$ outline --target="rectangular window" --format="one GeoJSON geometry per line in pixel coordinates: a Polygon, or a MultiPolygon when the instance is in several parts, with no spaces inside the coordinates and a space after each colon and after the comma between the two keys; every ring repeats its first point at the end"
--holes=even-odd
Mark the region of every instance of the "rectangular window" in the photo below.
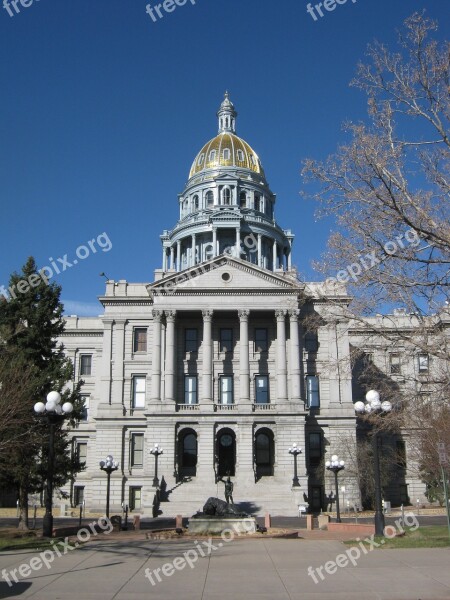
{"type": "Polygon", "coordinates": [[[143,467],[144,451],[144,434],[138,433],[132,433],[130,441],[130,461],[131,467],[143,467]]]}
{"type": "Polygon", "coordinates": [[[76,456],[78,460],[82,463],[86,463],[87,459],[87,442],[77,442],[76,445],[76,456]]]}
{"type": "Polygon", "coordinates": [[[233,333],[232,329],[228,328],[220,328],[220,352],[233,352],[233,333]]]}
{"type": "Polygon", "coordinates": [[[319,380],[318,376],[307,376],[306,378],[307,400],[307,404],[308,408],[320,408],[319,380]]]}
{"type": "Polygon", "coordinates": [[[305,351],[314,353],[318,351],[318,338],[317,333],[313,332],[307,332],[304,337],[305,351]]]}
{"type": "Polygon", "coordinates": [[[190,405],[197,404],[198,401],[197,396],[197,376],[185,375],[184,398],[184,403],[190,405]]]}
{"type": "Polygon", "coordinates": [[[198,352],[198,333],[197,329],[185,329],[185,352],[198,352]]]}
{"type": "Polygon", "coordinates": [[[83,376],[90,376],[92,373],[92,355],[85,354],[80,356],[80,375],[83,376]]]}
{"type": "Polygon", "coordinates": [[[129,506],[130,510],[140,510],[142,505],[141,502],[141,487],[130,487],[129,490],[129,506]]]}
{"type": "Polygon", "coordinates": [[[133,331],[133,353],[140,352],[147,352],[147,328],[136,327],[133,331]]]}
{"type": "Polygon", "coordinates": [[[424,373],[428,372],[429,368],[429,358],[428,354],[419,354],[418,357],[418,367],[419,373],[424,373]]]}
{"type": "Polygon", "coordinates": [[[75,486],[74,489],[74,505],[77,506],[83,504],[85,487],[83,486],[75,486]]]}
{"type": "Polygon", "coordinates": [[[396,443],[396,462],[397,466],[403,469],[406,469],[406,449],[405,442],[402,440],[397,440],[396,443]]]}
{"type": "Polygon", "coordinates": [[[390,357],[390,374],[400,374],[401,372],[400,355],[398,354],[391,354],[390,357]]]}
{"type": "Polygon", "coordinates": [[[145,408],[146,392],[146,380],[145,376],[134,376],[132,382],[132,408],[139,409],[145,408]]]}
{"type": "Polygon", "coordinates": [[[267,352],[268,348],[268,332],[266,328],[255,328],[255,352],[267,352]]]}
{"type": "Polygon", "coordinates": [[[267,375],[255,375],[255,400],[257,404],[269,404],[269,379],[267,375]]]}
{"type": "Polygon", "coordinates": [[[225,376],[221,375],[219,380],[220,402],[222,404],[229,405],[233,404],[233,376],[225,376]]]}
{"type": "Polygon", "coordinates": [[[309,433],[309,464],[312,466],[318,466],[321,460],[322,456],[322,437],[320,433],[309,433]]]}
{"type": "Polygon", "coordinates": [[[88,421],[89,415],[90,396],[88,395],[82,395],[81,398],[83,405],[82,413],[81,417],[81,421],[84,422],[88,421]]]}
{"type": "Polygon", "coordinates": [[[410,504],[410,501],[408,491],[408,484],[400,484],[399,486],[400,496],[400,500],[401,504],[408,505],[410,504]]]}
{"type": "Polygon", "coordinates": [[[362,358],[363,367],[366,368],[372,365],[373,365],[373,353],[368,352],[364,352],[362,358]]]}

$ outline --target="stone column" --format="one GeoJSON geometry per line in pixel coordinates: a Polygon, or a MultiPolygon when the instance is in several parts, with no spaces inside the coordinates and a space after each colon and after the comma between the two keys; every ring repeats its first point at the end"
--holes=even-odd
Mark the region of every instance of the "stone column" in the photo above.
{"type": "Polygon", "coordinates": [[[259,232],[258,234],[258,239],[257,237],[258,247],[257,245],[258,250],[257,259],[258,257],[257,264],[259,266],[261,266],[262,256],[262,236],[259,232]]]}
{"type": "Polygon", "coordinates": [[[236,258],[240,258],[240,248],[241,244],[240,233],[240,227],[236,228],[236,258]]]}
{"type": "Polygon", "coordinates": [[[112,331],[114,320],[112,319],[103,319],[103,346],[102,350],[100,394],[101,401],[106,403],[111,404],[111,393],[112,371],[112,331]]]}
{"type": "Polygon", "coordinates": [[[163,249],[163,263],[162,267],[164,272],[168,271],[167,270],[167,260],[168,256],[167,255],[167,250],[165,246],[163,249]]]}
{"type": "Polygon", "coordinates": [[[291,270],[292,266],[292,243],[290,240],[289,245],[289,249],[287,257],[287,262],[288,262],[287,266],[288,270],[291,270]]]}
{"type": "Polygon", "coordinates": [[[217,229],[215,226],[213,229],[213,257],[214,259],[217,255],[217,229]]]}
{"type": "Polygon", "coordinates": [[[196,234],[192,234],[191,239],[192,239],[191,244],[191,257],[190,266],[194,266],[195,265],[196,257],[196,234]]]}
{"type": "Polygon", "coordinates": [[[153,320],[153,335],[152,370],[151,402],[160,402],[161,398],[161,320],[163,312],[158,310],[152,310],[153,320]]]}
{"type": "Polygon", "coordinates": [[[250,376],[249,353],[249,341],[248,328],[249,310],[239,310],[238,312],[240,323],[240,402],[250,402],[250,376]]]}
{"type": "Polygon", "coordinates": [[[176,311],[165,311],[167,327],[166,332],[166,350],[165,373],[165,398],[167,402],[173,402],[175,399],[175,377],[176,363],[175,330],[176,311]]]}
{"type": "Polygon", "coordinates": [[[170,248],[170,267],[171,269],[175,269],[174,251],[174,247],[172,245],[170,248]]]}
{"type": "Polygon", "coordinates": [[[127,322],[126,320],[115,320],[114,328],[113,332],[114,336],[114,342],[113,347],[115,351],[113,358],[112,369],[112,387],[111,395],[113,404],[122,404],[124,400],[124,392],[123,388],[124,384],[124,364],[125,342],[125,326],[127,322]]]}
{"type": "Polygon", "coordinates": [[[181,242],[179,239],[177,242],[177,271],[181,271],[181,242]]]}
{"type": "Polygon", "coordinates": [[[277,402],[285,402],[287,399],[287,372],[286,349],[286,341],[285,320],[286,310],[279,310],[275,310],[275,314],[277,322],[277,402]]]}
{"type": "Polygon", "coordinates": [[[300,360],[299,337],[299,333],[298,316],[300,311],[296,309],[289,310],[290,328],[290,338],[291,386],[291,400],[294,402],[300,401],[300,360]]]}
{"type": "Polygon", "coordinates": [[[274,240],[273,245],[273,270],[275,271],[277,268],[278,267],[277,254],[278,251],[277,244],[276,240],[274,240]]]}
{"type": "Polygon", "coordinates": [[[212,399],[212,323],[213,311],[209,310],[202,310],[203,320],[203,337],[202,350],[203,354],[202,369],[202,402],[207,403],[211,403],[212,399]]]}

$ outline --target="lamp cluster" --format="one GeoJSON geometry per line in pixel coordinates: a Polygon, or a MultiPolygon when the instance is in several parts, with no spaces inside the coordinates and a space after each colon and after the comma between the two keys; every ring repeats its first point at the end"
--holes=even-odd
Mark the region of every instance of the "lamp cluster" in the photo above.
{"type": "Polygon", "coordinates": [[[392,410],[392,406],[391,402],[387,401],[381,402],[380,398],[380,394],[375,390],[369,390],[366,395],[366,403],[359,401],[354,404],[354,409],[356,413],[361,414],[368,414],[372,413],[381,412],[387,413],[392,410]]]}
{"type": "Polygon", "coordinates": [[[106,471],[111,470],[109,471],[117,470],[119,465],[119,462],[114,460],[114,459],[112,455],[108,455],[105,460],[101,460],[99,463],[101,469],[106,471]]]}
{"type": "Polygon", "coordinates": [[[325,465],[328,470],[335,471],[339,471],[345,468],[345,463],[343,460],[339,460],[338,456],[336,455],[332,455],[331,460],[332,461],[326,461],[325,465]]]}
{"type": "Polygon", "coordinates": [[[65,402],[61,407],[61,395],[56,391],[51,391],[46,398],[47,402],[44,404],[43,402],[39,402],[34,405],[34,411],[38,414],[42,414],[46,412],[49,414],[64,415],[70,414],[73,410],[73,405],[69,402],[65,402]]]}
{"type": "Polygon", "coordinates": [[[292,445],[293,446],[289,448],[289,453],[295,456],[300,455],[298,454],[302,453],[302,449],[297,446],[297,443],[293,443],[292,445]]]}
{"type": "Polygon", "coordinates": [[[154,448],[153,447],[150,451],[150,453],[156,456],[163,454],[163,449],[159,447],[159,443],[155,443],[154,448]]]}

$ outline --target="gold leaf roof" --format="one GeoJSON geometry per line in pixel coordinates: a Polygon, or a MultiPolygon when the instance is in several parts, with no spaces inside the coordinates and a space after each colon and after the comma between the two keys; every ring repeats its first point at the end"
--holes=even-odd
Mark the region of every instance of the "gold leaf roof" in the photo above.
{"type": "Polygon", "coordinates": [[[248,143],[234,134],[229,132],[221,132],[214,138],[205,144],[196,157],[193,163],[189,174],[189,178],[207,170],[222,167],[236,167],[250,170],[264,177],[264,171],[259,158],[257,154],[248,143]],[[226,152],[227,148],[229,150],[227,159],[226,152]]]}

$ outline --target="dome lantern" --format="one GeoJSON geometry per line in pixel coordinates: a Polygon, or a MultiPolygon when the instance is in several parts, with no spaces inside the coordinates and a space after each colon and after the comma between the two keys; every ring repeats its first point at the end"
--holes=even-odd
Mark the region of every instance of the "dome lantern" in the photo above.
{"type": "Polygon", "coordinates": [[[232,102],[230,101],[228,91],[225,92],[223,103],[222,102],[217,115],[219,123],[219,134],[221,133],[228,132],[235,133],[236,129],[236,121],[237,113],[232,102]]]}

